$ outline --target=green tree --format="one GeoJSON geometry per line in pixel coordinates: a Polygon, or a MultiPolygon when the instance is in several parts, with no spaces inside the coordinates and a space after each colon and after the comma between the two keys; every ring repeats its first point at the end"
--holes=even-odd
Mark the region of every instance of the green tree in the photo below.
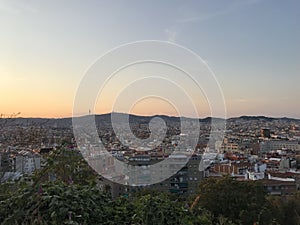
{"type": "Polygon", "coordinates": [[[112,200],[107,196],[100,192],[97,188],[89,186],[69,185],[59,182],[49,183],[44,184],[37,189],[32,187],[23,188],[13,195],[6,199],[0,202],[0,223],[4,225],[7,224],[22,224],[26,225],[33,224],[111,224],[110,222],[114,212],[112,200]]]}
{"type": "Polygon", "coordinates": [[[181,204],[177,202],[170,200],[167,195],[162,193],[163,194],[155,195],[148,194],[139,197],[134,200],[135,212],[132,218],[132,223],[138,225],[152,225],[173,224],[181,224],[181,221],[184,215],[185,211],[181,204]]]}
{"type": "MultiPolygon", "coordinates": [[[[223,216],[236,223],[241,224],[249,225],[253,225],[253,223],[258,221],[258,216],[261,212],[262,208],[266,203],[266,194],[263,189],[263,186],[259,182],[245,181],[237,181],[229,177],[222,178],[210,178],[205,180],[201,183],[199,188],[198,193],[200,197],[198,203],[202,207],[212,212],[214,216],[214,218],[218,218],[219,216],[223,216]]],[[[215,223],[218,221],[214,221],[215,223]]]]}
{"type": "Polygon", "coordinates": [[[299,225],[300,223],[300,197],[299,193],[295,195],[283,198],[279,196],[269,196],[268,199],[268,206],[266,210],[266,213],[262,214],[263,219],[261,219],[261,223],[259,224],[267,224],[265,225],[274,224],[280,224],[299,225]]]}
{"type": "Polygon", "coordinates": [[[34,177],[35,183],[36,184],[42,183],[52,177],[52,179],[61,181],[67,184],[79,184],[84,185],[95,184],[97,176],[95,172],[91,169],[87,162],[77,150],[68,149],[64,146],[56,150],[49,155],[47,159],[47,163],[46,167],[36,173],[34,177]]]}

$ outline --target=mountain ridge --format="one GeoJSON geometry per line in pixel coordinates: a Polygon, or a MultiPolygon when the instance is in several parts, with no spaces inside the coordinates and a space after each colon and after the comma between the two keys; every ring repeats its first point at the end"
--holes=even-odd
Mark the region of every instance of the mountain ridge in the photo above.
{"type": "MultiPolygon", "coordinates": [[[[10,120],[12,125],[25,125],[34,124],[41,125],[45,124],[53,126],[61,126],[59,125],[71,126],[73,117],[57,118],[50,118],[28,117],[30,118],[22,117],[18,117],[16,118],[0,118],[0,120],[10,120]]],[[[263,115],[257,116],[251,116],[243,115],[243,116],[227,118],[227,119],[222,118],[212,117],[199,118],[199,121],[205,123],[210,123],[212,119],[219,121],[226,120],[226,122],[233,122],[242,120],[243,121],[256,121],[256,120],[269,122],[276,121],[300,122],[300,119],[284,117],[275,117],[261,116],[263,115]]],[[[142,120],[145,122],[151,121],[150,120],[155,117],[159,117],[165,120],[172,121],[179,121],[180,117],[164,115],[162,114],[152,115],[147,116],[131,114],[112,112],[114,113],[97,114],[87,115],[76,117],[74,118],[81,118],[91,116],[95,116],[96,120],[100,120],[109,121],[111,120],[111,115],[116,114],[120,116],[129,116],[130,121],[138,120],[142,120]]],[[[188,119],[195,119],[197,118],[182,117],[188,119]]]]}

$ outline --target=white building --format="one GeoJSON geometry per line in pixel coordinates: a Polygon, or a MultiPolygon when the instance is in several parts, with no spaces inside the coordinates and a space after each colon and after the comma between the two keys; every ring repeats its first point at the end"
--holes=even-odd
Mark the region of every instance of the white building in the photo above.
{"type": "Polygon", "coordinates": [[[39,155],[35,155],[30,154],[26,155],[20,155],[16,156],[15,161],[15,171],[18,172],[25,174],[30,174],[34,172],[36,170],[41,168],[41,159],[39,155]]]}

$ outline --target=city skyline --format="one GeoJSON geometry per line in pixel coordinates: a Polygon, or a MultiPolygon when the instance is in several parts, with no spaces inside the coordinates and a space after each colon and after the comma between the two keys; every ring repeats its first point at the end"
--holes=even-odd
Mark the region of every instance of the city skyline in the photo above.
{"type": "MultiPolygon", "coordinates": [[[[139,1],[126,2],[92,1],[86,3],[78,1],[53,1],[49,2],[31,1],[11,1],[1,0],[0,5],[0,26],[3,33],[0,38],[0,113],[9,114],[20,112],[22,117],[70,117],[77,88],[85,73],[95,60],[111,49],[122,44],[142,40],[156,40],[169,41],[187,47],[203,58],[215,74],[224,94],[228,117],[247,115],[261,115],[275,117],[287,117],[300,118],[300,111],[298,86],[300,81],[299,71],[300,67],[300,29],[300,4],[297,0],[288,2],[261,0],[231,1],[222,2],[218,1],[197,1],[185,3],[178,1],[153,2],[139,1]]],[[[162,101],[148,101],[136,106],[132,113],[137,115],[176,114],[172,107],[164,105],[162,101]]],[[[92,109],[92,113],[99,114],[112,112],[109,101],[99,108],[92,109]]],[[[107,95],[122,88],[122,81],[108,88],[107,95]]],[[[209,116],[209,112],[205,107],[200,117],[209,116]]],[[[202,106],[202,100],[194,99],[198,103],[202,106]]],[[[87,115],[90,109],[85,109],[87,115]]],[[[133,74],[137,71],[129,71],[133,74]]]]}

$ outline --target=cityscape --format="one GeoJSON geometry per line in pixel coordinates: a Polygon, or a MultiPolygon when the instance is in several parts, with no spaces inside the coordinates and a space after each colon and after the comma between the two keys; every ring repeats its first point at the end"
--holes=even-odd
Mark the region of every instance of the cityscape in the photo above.
{"type": "MultiPolygon", "coordinates": [[[[97,121],[99,137],[104,144],[111,157],[139,167],[135,175],[130,175],[135,178],[136,186],[124,185],[109,181],[102,176],[110,170],[114,170],[114,161],[109,158],[105,158],[104,165],[97,163],[101,156],[97,152],[97,148],[91,144],[91,141],[83,140],[88,150],[81,154],[88,154],[88,163],[94,168],[98,166],[97,171],[100,175],[96,175],[90,170],[91,174],[95,175],[96,186],[101,191],[107,193],[114,199],[126,196],[131,196],[139,192],[150,190],[173,194],[178,197],[184,197],[195,196],[198,192],[198,186],[204,179],[220,179],[224,176],[239,182],[254,182],[259,181],[267,195],[275,196],[281,199],[293,199],[297,194],[300,186],[300,120],[289,118],[275,118],[260,116],[244,116],[226,119],[226,128],[223,141],[212,144],[208,141],[211,128],[212,118],[199,119],[200,123],[200,134],[196,147],[188,161],[185,162],[187,155],[183,153],[172,155],[174,148],[181,139],[172,137],[180,136],[180,117],[161,116],[166,122],[168,130],[166,136],[161,144],[154,149],[148,150],[137,150],[124,145],[118,140],[111,125],[111,113],[102,115],[88,115],[97,121]],[[172,162],[167,165],[174,170],[174,175],[159,183],[148,186],[151,174],[141,171],[146,167],[164,160],[170,156],[172,162]]],[[[72,123],[71,118],[57,119],[47,119],[19,118],[1,118],[1,184],[11,184],[17,182],[25,182],[33,186],[35,176],[49,167],[49,157],[62,149],[67,152],[81,155],[77,148],[72,129],[72,123]]],[[[149,121],[156,116],[141,116],[129,115],[132,132],[141,138],[149,137],[149,121]]],[[[64,175],[55,170],[47,170],[43,182],[49,181],[54,182],[61,179],[69,184],[74,182],[74,174],[64,171],[64,175]]]]}
{"type": "Polygon", "coordinates": [[[261,0],[195,1],[118,1],[99,0],[75,1],[0,0],[0,163],[0,225],[46,225],[50,224],[99,225],[300,225],[300,219],[300,75],[300,2],[296,0],[284,1],[261,0]]]}

